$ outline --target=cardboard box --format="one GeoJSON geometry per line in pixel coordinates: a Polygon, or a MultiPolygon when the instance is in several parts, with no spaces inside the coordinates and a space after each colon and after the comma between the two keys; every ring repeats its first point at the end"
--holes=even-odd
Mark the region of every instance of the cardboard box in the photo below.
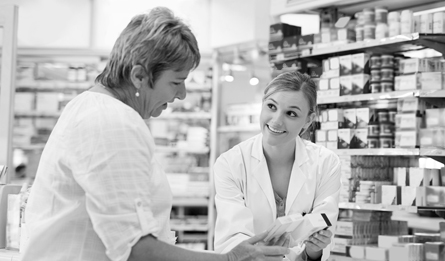
{"type": "Polygon", "coordinates": [[[422,117],[421,119],[420,114],[414,113],[404,113],[402,114],[396,114],[395,121],[396,130],[397,129],[415,130],[419,130],[421,127],[421,123],[422,117]]]}
{"type": "Polygon", "coordinates": [[[301,35],[301,27],[291,25],[284,23],[278,23],[270,25],[269,29],[269,37],[270,41],[279,40],[281,40],[286,37],[292,36],[301,35]]]}
{"type": "Polygon", "coordinates": [[[417,74],[406,75],[402,75],[394,77],[395,81],[394,89],[395,91],[408,90],[414,90],[419,89],[421,88],[420,77],[421,74],[415,73],[417,74]]]}
{"type": "Polygon", "coordinates": [[[369,88],[369,82],[370,76],[367,74],[355,74],[357,75],[352,75],[352,94],[363,94],[368,92],[369,88]]]}
{"type": "Polygon", "coordinates": [[[354,131],[354,135],[353,144],[352,148],[361,148],[359,149],[367,148],[368,146],[368,129],[355,129],[354,131]]]}
{"type": "Polygon", "coordinates": [[[354,129],[339,129],[338,132],[338,145],[337,145],[339,149],[343,149],[350,148],[353,140],[354,134],[354,129]]]}
{"type": "Polygon", "coordinates": [[[326,142],[327,140],[327,131],[323,130],[316,130],[316,140],[317,144],[319,142],[326,142]]]}
{"type": "Polygon", "coordinates": [[[357,119],[356,116],[356,109],[345,109],[343,110],[344,120],[345,124],[343,125],[347,128],[352,128],[352,129],[356,128],[357,119]]]}
{"type": "Polygon", "coordinates": [[[351,57],[352,63],[352,74],[369,74],[370,71],[369,64],[370,55],[366,53],[361,53],[357,54],[353,54],[351,57]]]}
{"type": "Polygon", "coordinates": [[[340,96],[351,95],[352,93],[352,76],[341,76],[340,79],[340,96]]]}
{"type": "Polygon", "coordinates": [[[340,66],[340,76],[342,76],[351,75],[352,71],[352,56],[350,55],[339,56],[340,66]]]}
{"type": "Polygon", "coordinates": [[[443,89],[443,73],[441,72],[425,72],[420,74],[420,81],[421,89],[424,90],[439,90],[443,89]]]}
{"type": "Polygon", "coordinates": [[[283,51],[282,40],[277,40],[269,42],[268,48],[269,50],[269,54],[275,54],[282,53],[283,51]]]}
{"type": "Polygon", "coordinates": [[[368,108],[357,108],[356,111],[356,120],[357,118],[356,124],[357,128],[367,128],[371,117],[370,116],[370,109],[368,108]]]}
{"type": "Polygon", "coordinates": [[[340,78],[338,77],[333,77],[335,78],[330,78],[329,81],[329,88],[332,89],[340,89],[340,78]]]}

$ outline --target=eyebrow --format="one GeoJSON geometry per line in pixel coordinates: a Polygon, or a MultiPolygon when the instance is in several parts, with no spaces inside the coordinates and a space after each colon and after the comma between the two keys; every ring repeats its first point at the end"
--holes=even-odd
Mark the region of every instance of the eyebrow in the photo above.
{"type": "Polygon", "coordinates": [[[188,77],[178,77],[175,79],[180,80],[184,80],[188,77]]]}
{"type": "MultiPolygon", "coordinates": [[[[290,108],[299,109],[297,110],[303,111],[297,106],[290,106],[290,108]]],[[[270,98],[269,99],[278,104],[279,103],[274,100],[275,99],[270,98]]]]}

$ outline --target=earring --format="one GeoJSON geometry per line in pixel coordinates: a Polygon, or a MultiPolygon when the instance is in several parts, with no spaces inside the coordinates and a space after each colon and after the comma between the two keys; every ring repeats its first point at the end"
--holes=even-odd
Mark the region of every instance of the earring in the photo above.
{"type": "Polygon", "coordinates": [[[140,96],[139,91],[136,91],[135,96],[138,97],[140,96]]]}

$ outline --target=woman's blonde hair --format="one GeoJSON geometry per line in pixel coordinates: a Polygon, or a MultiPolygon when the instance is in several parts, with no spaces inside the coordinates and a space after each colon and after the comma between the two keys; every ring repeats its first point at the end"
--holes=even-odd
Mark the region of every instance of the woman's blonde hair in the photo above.
{"type": "Polygon", "coordinates": [[[150,82],[150,87],[152,87],[162,72],[166,70],[173,70],[178,71],[195,69],[198,66],[201,58],[196,38],[195,37],[188,26],[183,23],[179,18],[175,17],[172,11],[164,7],[158,7],[153,9],[148,13],[135,16],[122,32],[116,41],[104,70],[97,76],[96,81],[110,88],[120,88],[123,86],[133,86],[130,77],[130,73],[134,65],[141,65],[149,76],[150,82]]]}

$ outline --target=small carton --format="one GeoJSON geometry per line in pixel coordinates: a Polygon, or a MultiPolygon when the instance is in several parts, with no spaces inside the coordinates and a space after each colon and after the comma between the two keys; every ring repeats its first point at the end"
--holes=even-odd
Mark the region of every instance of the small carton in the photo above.
{"type": "Polygon", "coordinates": [[[339,56],[340,64],[340,76],[351,75],[352,71],[352,56],[350,55],[339,56]]]}
{"type": "Polygon", "coordinates": [[[351,58],[352,62],[352,74],[369,74],[370,70],[369,63],[370,55],[366,53],[361,53],[357,54],[353,54],[351,58]]]}
{"type": "Polygon", "coordinates": [[[351,95],[352,93],[352,76],[341,76],[340,79],[340,96],[351,95]]]}
{"type": "Polygon", "coordinates": [[[338,129],[338,145],[337,145],[339,149],[343,149],[350,148],[353,141],[354,133],[354,129],[338,129]]]}
{"type": "Polygon", "coordinates": [[[356,109],[345,109],[343,110],[344,120],[345,124],[344,124],[346,128],[356,128],[356,121],[357,123],[356,114],[356,109]]]}

